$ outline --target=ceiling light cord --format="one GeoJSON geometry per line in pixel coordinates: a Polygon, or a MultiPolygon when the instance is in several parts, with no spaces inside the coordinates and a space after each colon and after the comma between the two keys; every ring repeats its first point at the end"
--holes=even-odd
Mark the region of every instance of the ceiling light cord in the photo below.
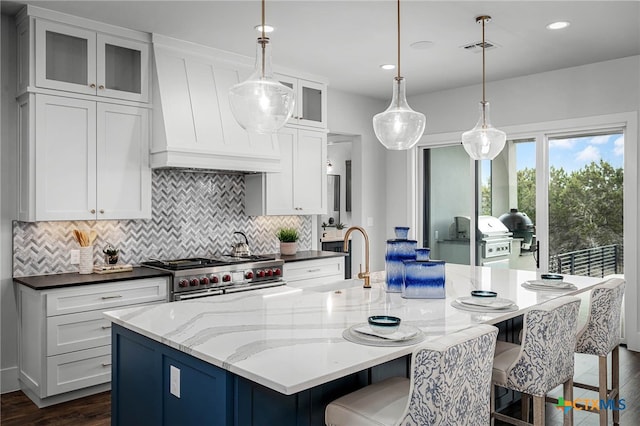
{"type": "Polygon", "coordinates": [[[401,46],[400,39],[401,35],[400,28],[400,0],[397,0],[397,80],[401,79],[400,54],[400,50],[401,46]]]}
{"type": "Polygon", "coordinates": [[[261,71],[263,79],[265,74],[266,44],[268,42],[265,33],[265,1],[267,0],[262,0],[261,5],[262,5],[261,16],[262,27],[261,30],[261,41],[260,41],[262,48],[262,64],[261,71]]]}

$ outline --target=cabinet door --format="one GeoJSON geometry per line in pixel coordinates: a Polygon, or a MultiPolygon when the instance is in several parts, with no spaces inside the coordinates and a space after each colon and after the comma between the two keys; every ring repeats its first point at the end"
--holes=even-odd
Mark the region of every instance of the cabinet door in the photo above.
{"type": "Polygon", "coordinates": [[[299,130],[297,143],[294,148],[294,161],[293,166],[294,180],[294,210],[299,214],[326,214],[327,210],[326,205],[327,184],[326,173],[326,134],[313,131],[299,130]]]}
{"type": "Polygon", "coordinates": [[[294,155],[297,136],[297,130],[289,128],[283,128],[277,133],[280,146],[282,171],[278,173],[268,173],[266,176],[266,198],[267,214],[272,215],[287,215],[300,214],[294,208],[294,177],[293,173],[294,167],[294,155]]]}
{"type": "Polygon", "coordinates": [[[149,167],[149,121],[147,109],[112,104],[98,103],[97,136],[97,219],[118,219],[151,218],[151,171],[149,167]]]}
{"type": "Polygon", "coordinates": [[[35,24],[35,54],[36,86],[46,88],[88,94],[96,94],[96,33],[91,31],[43,20],[37,20],[35,24]]]}
{"type": "Polygon", "coordinates": [[[98,33],[97,37],[96,78],[98,95],[106,97],[142,102],[149,102],[149,70],[150,66],[149,47],[148,43],[141,42],[98,33]]]}
{"type": "Polygon", "coordinates": [[[96,150],[96,102],[46,95],[36,95],[35,154],[35,190],[36,220],[84,220],[95,219],[96,199],[96,150]]]}
{"type": "Polygon", "coordinates": [[[289,124],[306,126],[320,128],[326,128],[326,85],[322,83],[301,79],[280,74],[276,74],[275,77],[282,84],[294,90],[295,94],[295,108],[291,118],[288,122],[289,124]]]}
{"type": "Polygon", "coordinates": [[[298,112],[298,124],[303,125],[321,128],[326,128],[326,88],[324,84],[300,79],[298,82],[298,97],[299,101],[298,112]]]}

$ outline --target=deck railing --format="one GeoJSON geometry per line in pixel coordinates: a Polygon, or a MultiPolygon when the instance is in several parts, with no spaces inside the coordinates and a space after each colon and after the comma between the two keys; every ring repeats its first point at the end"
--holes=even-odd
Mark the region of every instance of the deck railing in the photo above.
{"type": "Polygon", "coordinates": [[[623,273],[623,246],[614,244],[559,254],[551,257],[549,270],[561,274],[579,275],[583,276],[602,277],[606,276],[604,275],[623,273]]]}

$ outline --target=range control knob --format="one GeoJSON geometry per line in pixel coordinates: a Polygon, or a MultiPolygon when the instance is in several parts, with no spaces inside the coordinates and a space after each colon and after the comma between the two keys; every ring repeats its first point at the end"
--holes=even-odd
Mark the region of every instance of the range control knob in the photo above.
{"type": "Polygon", "coordinates": [[[178,284],[179,287],[182,288],[187,287],[189,285],[189,281],[185,279],[181,279],[178,284]]]}
{"type": "Polygon", "coordinates": [[[219,283],[219,277],[216,275],[212,275],[210,278],[210,282],[215,284],[219,283]]]}
{"type": "Polygon", "coordinates": [[[280,276],[281,274],[281,270],[279,268],[275,268],[277,269],[274,269],[273,274],[276,276],[280,276]]]}
{"type": "Polygon", "coordinates": [[[201,277],[200,280],[200,284],[202,285],[206,285],[210,283],[210,281],[208,277],[201,277]]]}
{"type": "Polygon", "coordinates": [[[263,278],[265,276],[265,272],[264,270],[260,270],[257,272],[257,276],[260,278],[263,278]]]}
{"type": "Polygon", "coordinates": [[[265,272],[267,277],[268,275],[269,277],[273,275],[273,271],[271,269],[267,269],[265,272]]]}
{"type": "Polygon", "coordinates": [[[200,281],[198,278],[192,278],[190,281],[190,286],[195,286],[199,285],[200,281]]]}
{"type": "Polygon", "coordinates": [[[222,280],[223,282],[227,282],[231,281],[231,276],[229,274],[225,274],[224,276],[223,274],[222,280]]]}
{"type": "Polygon", "coordinates": [[[245,274],[245,278],[248,279],[252,279],[254,277],[254,273],[251,271],[247,271],[245,274]]]}

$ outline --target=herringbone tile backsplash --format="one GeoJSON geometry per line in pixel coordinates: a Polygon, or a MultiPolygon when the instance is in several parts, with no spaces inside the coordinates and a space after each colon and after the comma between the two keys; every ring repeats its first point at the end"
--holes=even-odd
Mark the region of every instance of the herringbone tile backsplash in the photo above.
{"type": "Polygon", "coordinates": [[[244,179],[242,175],[230,175],[187,172],[172,170],[154,170],[152,177],[152,220],[49,222],[14,222],[13,231],[13,276],[25,276],[79,271],[77,265],[70,265],[70,250],[77,249],[78,245],[72,234],[73,229],[95,230],[98,236],[94,244],[94,263],[103,263],[102,250],[108,242],[119,248],[121,261],[125,263],[137,264],[150,258],[170,259],[199,256],[209,256],[229,253],[232,243],[240,241],[241,236],[233,235],[233,231],[242,231],[247,235],[252,254],[278,253],[279,245],[275,233],[280,227],[289,226],[298,228],[300,233],[299,248],[303,250],[311,249],[311,216],[269,216],[249,217],[244,214],[244,179]]]}

